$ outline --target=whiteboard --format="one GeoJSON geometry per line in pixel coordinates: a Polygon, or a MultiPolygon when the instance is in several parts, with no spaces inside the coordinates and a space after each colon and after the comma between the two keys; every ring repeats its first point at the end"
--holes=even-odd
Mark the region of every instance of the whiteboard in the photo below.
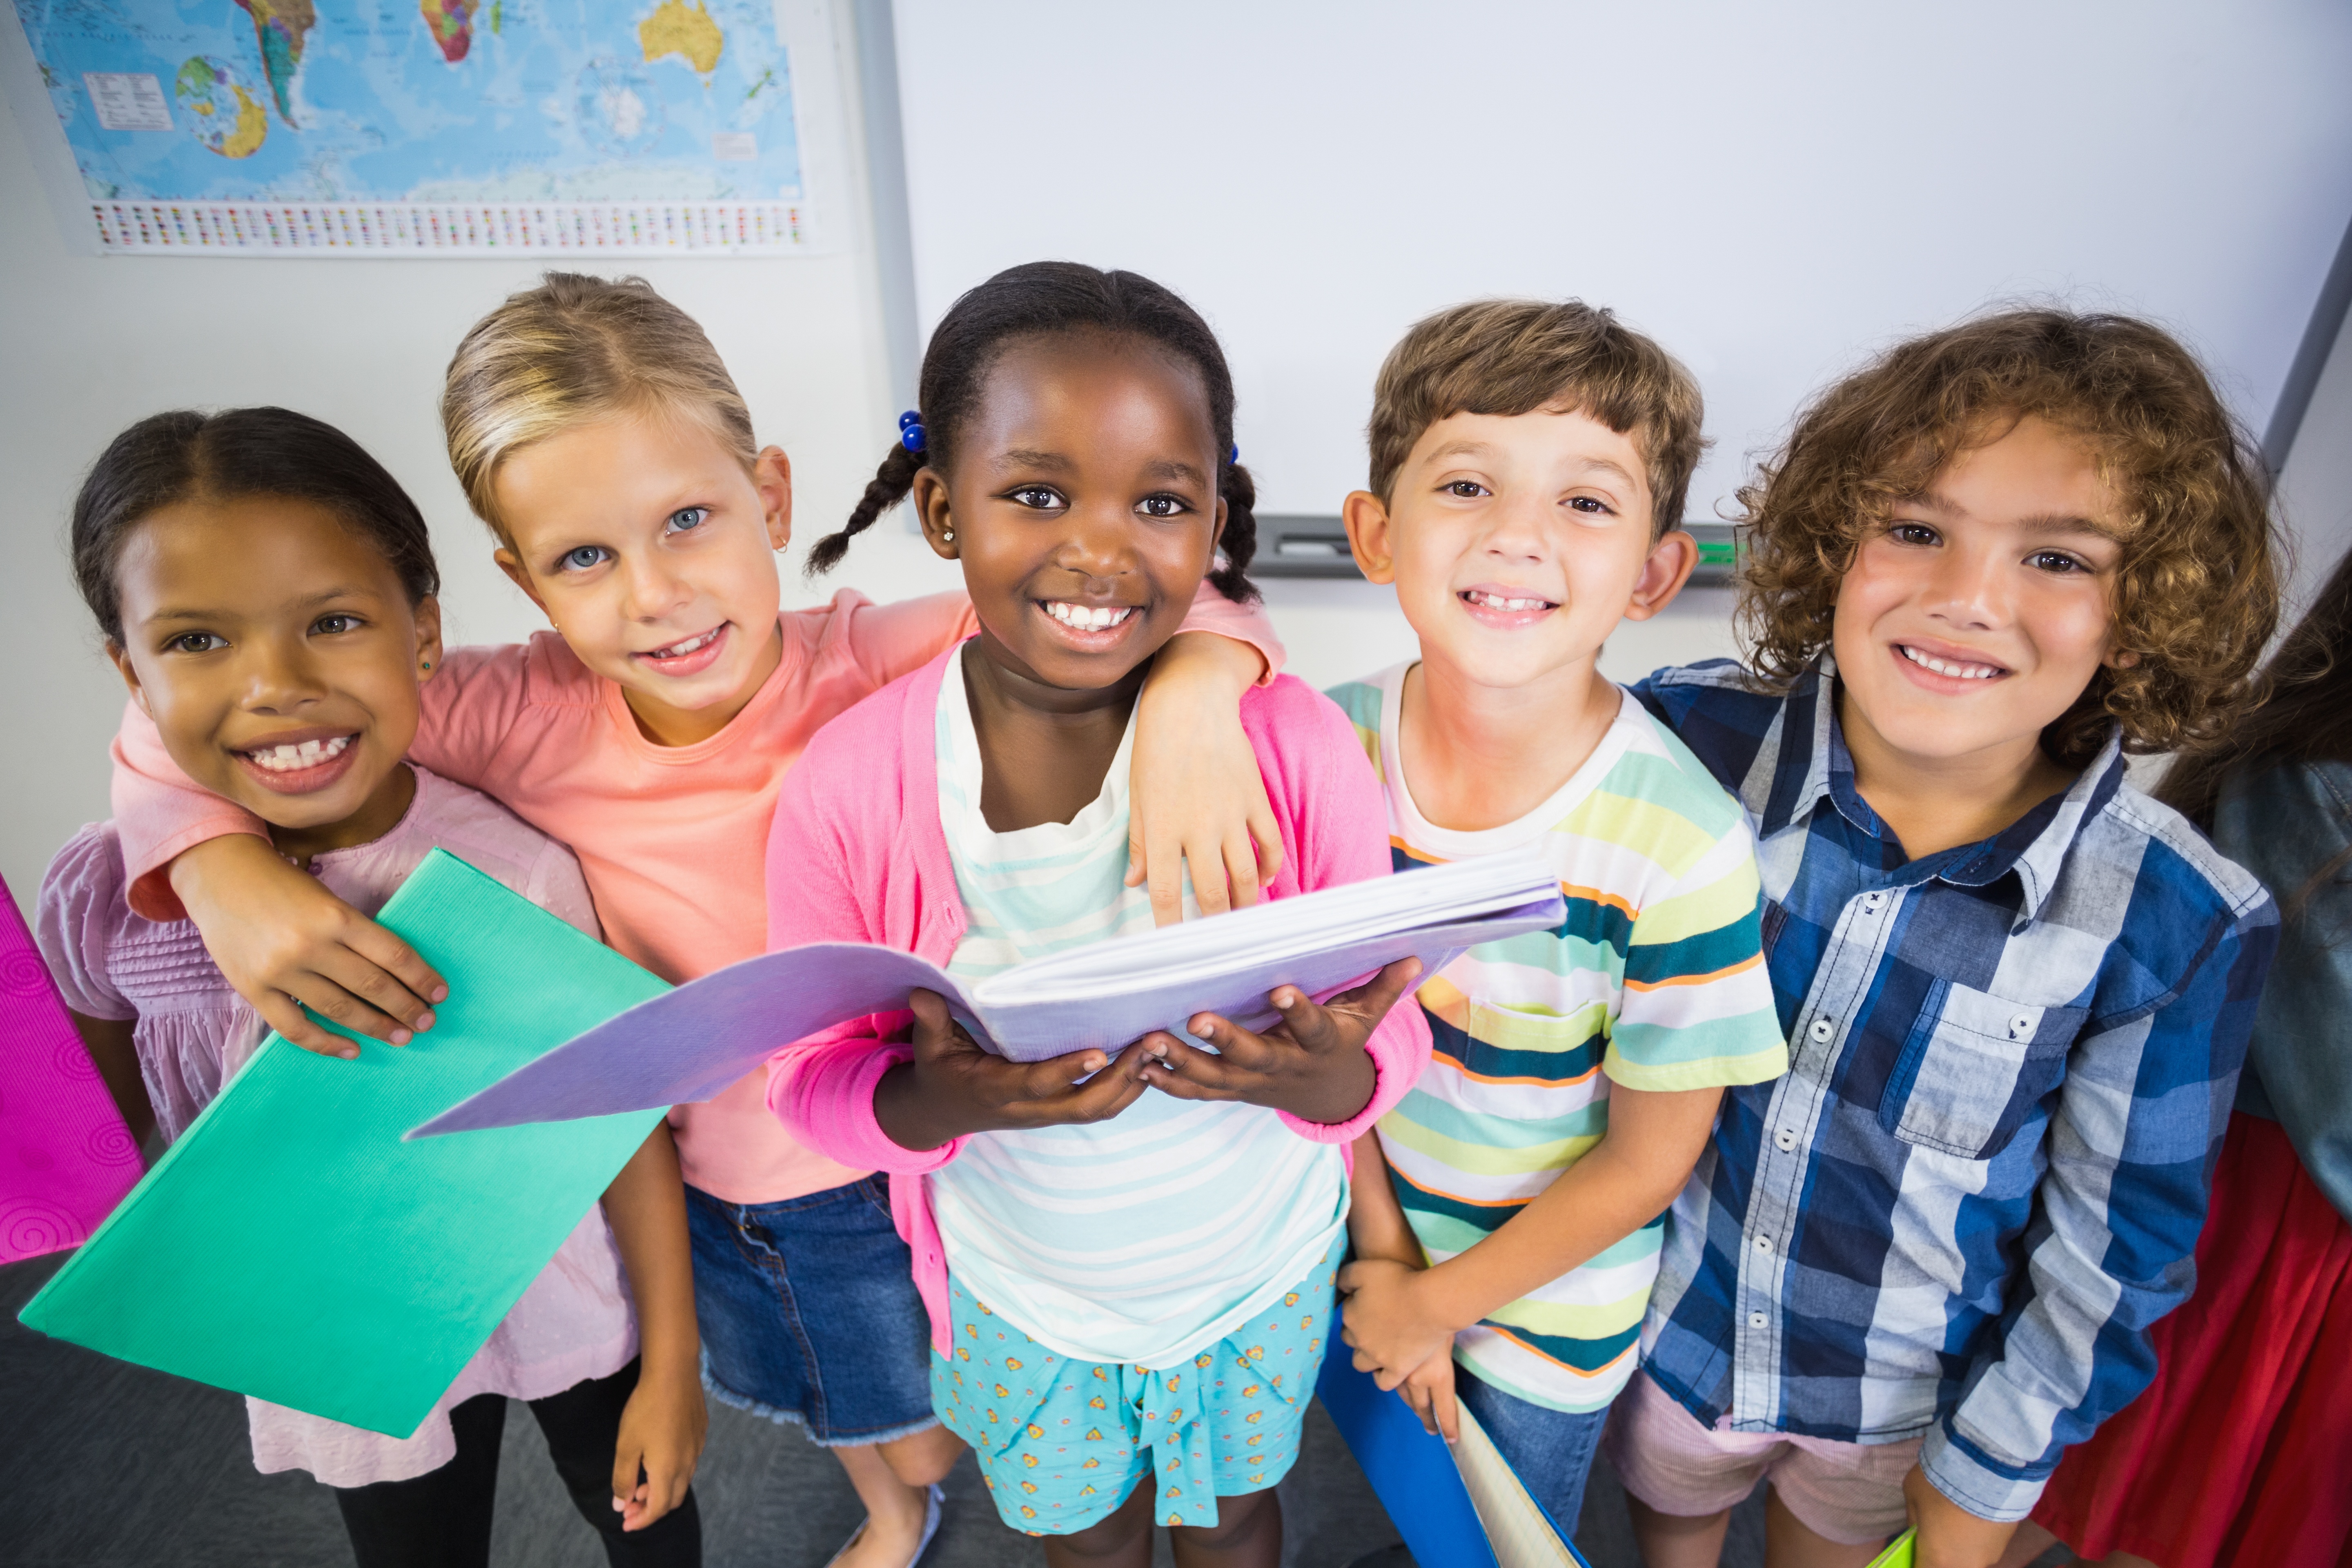
{"type": "Polygon", "coordinates": [[[1461,299],[1503,294],[1585,298],[1654,334],[1700,377],[1715,444],[1691,496],[1694,520],[1720,514],[1755,450],[1769,446],[1805,395],[1876,347],[2003,298],[2045,298],[2156,316],[2207,356],[2238,411],[2258,432],[2269,416],[2352,207],[2352,14],[2340,1],[1992,0],[1946,8],[1822,3],[1546,4],[1527,0],[1446,7],[1194,0],[1183,7],[1044,0],[1011,6],[897,0],[895,24],[917,313],[926,332],[960,291],[1003,266],[1050,256],[1136,268],[1185,293],[1221,332],[1239,384],[1239,443],[1269,512],[1329,512],[1364,477],[1363,428],[1377,363],[1412,320],[1461,299]]]}

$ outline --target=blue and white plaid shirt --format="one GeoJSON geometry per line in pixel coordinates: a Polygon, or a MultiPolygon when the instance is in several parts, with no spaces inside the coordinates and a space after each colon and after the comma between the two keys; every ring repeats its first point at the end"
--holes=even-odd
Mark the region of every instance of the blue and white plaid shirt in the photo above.
{"type": "Polygon", "coordinates": [[[1766,908],[1762,934],[1792,1068],[1782,1079],[1727,1090],[1717,1135],[1673,1209],[1663,1267],[1642,1332],[1646,1372],[1706,1425],[1867,1443],[1925,1436],[1919,1463],[1945,1495],[1989,1520],[2023,1518],[2063,1451],[2140,1392],[2155,1371],[2145,1331],[2190,1289],[2208,1186],[2278,927],[2268,894],[2175,814],[2128,786],[2115,738],[2073,785],[1993,837],[1913,861],[1860,794],[1834,712],[1834,666],[1826,657],[1783,698],[1754,691],[1729,660],[1658,671],[1634,691],[1747,806],[1756,828],[1766,908]]]}

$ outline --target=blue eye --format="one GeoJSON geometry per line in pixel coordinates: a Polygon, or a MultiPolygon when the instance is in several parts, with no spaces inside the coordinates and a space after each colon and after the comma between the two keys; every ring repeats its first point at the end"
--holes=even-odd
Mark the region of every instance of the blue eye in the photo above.
{"type": "Polygon", "coordinates": [[[576,572],[586,571],[602,563],[611,553],[602,546],[582,545],[565,552],[557,560],[557,571],[562,572],[576,572]]]}
{"type": "Polygon", "coordinates": [[[667,526],[671,531],[686,531],[700,526],[709,518],[710,508],[696,506],[680,509],[669,516],[667,526]]]}

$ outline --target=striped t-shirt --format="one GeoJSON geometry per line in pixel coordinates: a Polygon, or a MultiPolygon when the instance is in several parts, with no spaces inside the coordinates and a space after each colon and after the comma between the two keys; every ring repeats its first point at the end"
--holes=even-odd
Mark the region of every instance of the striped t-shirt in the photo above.
{"type": "MultiPolygon", "coordinates": [[[[1602,1139],[1611,1081],[1641,1090],[1673,1091],[1761,1082],[1785,1072],[1788,1059],[1760,949],[1759,879],[1744,812],[1674,736],[1629,698],[1588,760],[1542,805],[1515,824],[1470,832],[1429,824],[1413,803],[1399,758],[1399,714],[1408,664],[1328,693],[1349,715],[1383,784],[1396,870],[1510,851],[1542,858],[1559,878],[1568,912],[1560,928],[1477,946],[1427,979],[1417,992],[1435,1040],[1431,1067],[1378,1128],[1399,1198],[1432,1266],[1462,1252],[1500,1226],[1602,1139]]],[[[1638,1330],[1658,1267],[1664,1216],[1456,1336],[1455,1359],[1496,1388],[1546,1408],[1580,1413],[1607,1406],[1634,1370],[1638,1330]]]]}
{"type": "MultiPolygon", "coordinates": [[[[1299,1137],[1271,1109],[1235,1102],[1192,1102],[1150,1089],[1109,1122],[979,1133],[928,1180],[950,1273],[971,1295],[1052,1349],[1076,1361],[1165,1368],[1192,1357],[1276,1300],[1323,1257],[1345,1223],[1347,1183],[1339,1148],[1299,1137]]],[[[969,927],[946,967],[958,977],[982,978],[1034,957],[1153,928],[1148,889],[1126,887],[1132,718],[1097,799],[1068,822],[1002,833],[989,829],[981,807],[982,760],[959,656],[946,663],[936,728],[941,821],[969,927]]],[[[1187,886],[1184,914],[1200,916],[1187,886]]]]}

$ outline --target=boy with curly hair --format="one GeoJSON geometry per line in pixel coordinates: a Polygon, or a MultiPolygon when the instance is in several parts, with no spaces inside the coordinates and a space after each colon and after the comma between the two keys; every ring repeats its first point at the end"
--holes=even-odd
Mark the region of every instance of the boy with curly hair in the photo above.
{"type": "Polygon", "coordinates": [[[2062,1454],[2139,1392],[2154,1370],[2145,1331],[2188,1294],[2208,1187],[2277,924],[2262,886],[2126,780],[2125,757],[2208,743],[2242,710],[2277,611],[2266,475],[2192,356],[2159,329],[2121,317],[2017,309],[1906,342],[1820,395],[1742,499],[1750,532],[1739,619],[1753,669],[1721,661],[1657,672],[1636,693],[1745,804],[1759,837],[1766,952],[1792,1067],[1779,1081],[1730,1089],[1708,1149],[1673,1207],[1661,1273],[1642,1331],[1643,1369],[1616,1405],[1604,1442],[1627,1487],[1649,1568],[1716,1563],[1730,1507],[1766,1479],[1773,1568],[1858,1566],[1909,1521],[1923,1565],[1992,1565],[2062,1454]]]}

